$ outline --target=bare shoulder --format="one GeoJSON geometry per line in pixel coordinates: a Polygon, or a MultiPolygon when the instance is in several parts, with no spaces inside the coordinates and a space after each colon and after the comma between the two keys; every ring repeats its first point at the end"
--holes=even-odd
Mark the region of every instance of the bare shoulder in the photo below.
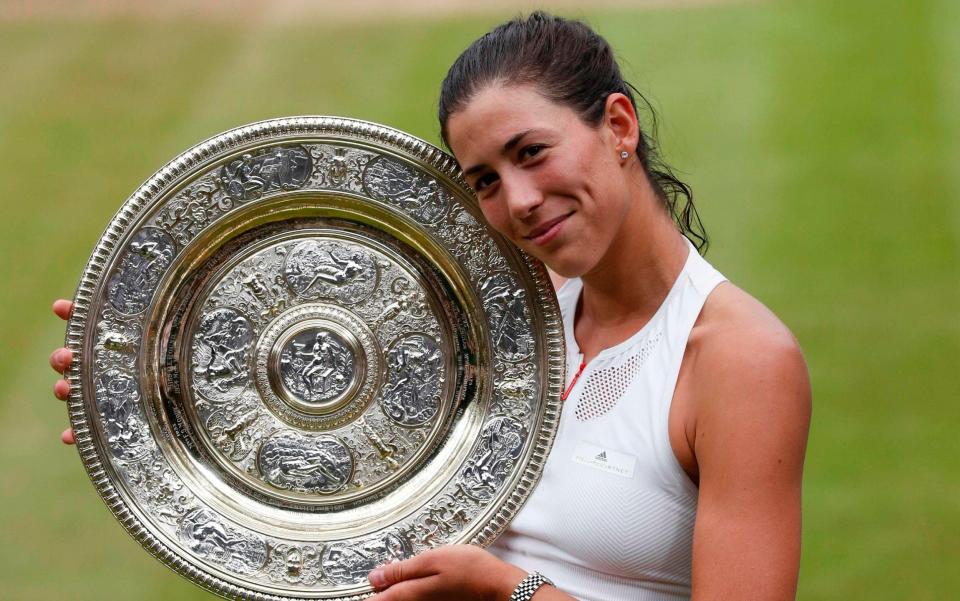
{"type": "Polygon", "coordinates": [[[710,379],[718,377],[725,378],[731,374],[750,380],[767,376],[785,376],[794,371],[806,374],[806,365],[797,339],[775,314],[752,296],[729,282],[725,282],[717,287],[708,298],[690,335],[689,346],[694,355],[696,376],[710,379]]]}
{"type": "Polygon", "coordinates": [[[805,442],[809,419],[811,400],[808,370],[798,341],[776,315],[756,299],[731,283],[724,283],[717,287],[709,297],[691,334],[685,362],[689,362],[685,369],[692,396],[695,401],[696,437],[701,439],[706,422],[719,427],[721,431],[732,430],[731,434],[753,432],[758,429],[771,432],[786,429],[795,431],[791,438],[802,437],[805,442]]]}

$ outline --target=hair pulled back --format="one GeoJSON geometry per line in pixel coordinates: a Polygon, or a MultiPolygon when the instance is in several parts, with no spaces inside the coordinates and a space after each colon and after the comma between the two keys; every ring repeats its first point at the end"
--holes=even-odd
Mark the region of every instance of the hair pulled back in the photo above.
{"type": "Polygon", "coordinates": [[[585,124],[596,127],[602,122],[608,95],[620,92],[628,97],[636,110],[639,97],[651,121],[648,133],[641,128],[636,154],[656,194],[673,217],[682,233],[704,254],[708,245],[707,234],[695,207],[691,188],[677,178],[660,157],[656,141],[656,114],[647,99],[624,79],[608,42],[584,23],[537,11],[524,18],[519,17],[500,25],[477,40],[460,55],[450,68],[441,86],[438,114],[443,142],[449,146],[446,127],[450,116],[463,108],[476,94],[489,85],[533,84],[546,98],[575,110],[585,124]]]}

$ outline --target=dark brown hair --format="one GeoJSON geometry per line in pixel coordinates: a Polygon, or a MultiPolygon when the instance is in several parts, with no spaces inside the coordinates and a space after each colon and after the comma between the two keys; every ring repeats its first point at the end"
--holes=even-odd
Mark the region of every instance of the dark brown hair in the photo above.
{"type": "Polygon", "coordinates": [[[477,92],[490,85],[532,84],[549,100],[572,108],[586,124],[597,128],[602,121],[608,95],[619,92],[628,97],[636,110],[638,97],[646,110],[650,126],[645,132],[642,126],[636,153],[657,195],[674,218],[681,232],[704,254],[708,246],[707,234],[697,212],[690,187],[678,179],[659,155],[656,140],[656,114],[647,99],[622,77],[621,71],[608,42],[584,23],[537,11],[524,18],[517,18],[502,24],[475,41],[454,62],[442,83],[438,111],[443,141],[449,147],[446,128],[449,117],[466,105],[477,92]]]}

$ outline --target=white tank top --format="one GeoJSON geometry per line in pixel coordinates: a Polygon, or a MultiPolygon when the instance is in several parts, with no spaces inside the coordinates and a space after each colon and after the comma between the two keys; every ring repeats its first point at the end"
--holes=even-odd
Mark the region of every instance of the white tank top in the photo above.
{"type": "MultiPolygon", "coordinates": [[[[670,601],[690,598],[692,539],[698,491],[676,459],[669,440],[668,417],[679,369],[691,330],[709,293],[725,279],[691,247],[685,265],[664,301],[650,321],[626,341],[600,352],[583,370],[566,399],[557,436],[538,485],[508,529],[490,549],[497,557],[530,571],[537,570],[553,580],[561,590],[583,601],[631,600],[670,601]]],[[[582,358],[574,336],[573,320],[583,284],[578,278],[566,282],[558,292],[566,336],[568,380],[579,371],[582,358]]]]}

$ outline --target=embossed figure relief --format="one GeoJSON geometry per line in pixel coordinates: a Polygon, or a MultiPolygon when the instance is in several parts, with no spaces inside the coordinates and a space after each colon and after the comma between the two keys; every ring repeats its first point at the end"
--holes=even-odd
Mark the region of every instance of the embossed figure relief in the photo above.
{"type": "Polygon", "coordinates": [[[224,165],[220,173],[220,185],[228,196],[239,201],[246,201],[258,199],[268,192],[279,190],[289,191],[302,187],[310,176],[312,163],[309,153],[302,147],[274,147],[247,154],[224,165]]]}
{"type": "Polygon", "coordinates": [[[488,230],[469,212],[459,205],[454,205],[451,209],[443,229],[437,232],[447,239],[452,251],[467,268],[467,272],[474,283],[478,284],[492,272],[507,268],[506,259],[494,240],[490,236],[488,230]]]}
{"type": "Polygon", "coordinates": [[[322,328],[311,328],[293,337],[284,347],[280,356],[280,372],[284,386],[297,397],[309,403],[323,402],[334,398],[348,388],[354,377],[354,355],[337,334],[322,328]]]}
{"type": "Polygon", "coordinates": [[[504,358],[510,361],[519,361],[529,356],[534,351],[534,340],[530,327],[530,319],[524,292],[511,277],[505,274],[496,274],[485,280],[481,287],[481,293],[485,306],[488,311],[493,345],[504,358]]]}
{"type": "Polygon", "coordinates": [[[375,320],[379,324],[403,316],[415,319],[420,319],[426,316],[428,311],[424,294],[420,287],[413,285],[407,278],[399,277],[393,280],[389,288],[391,294],[382,300],[382,310],[375,320]]]}
{"type": "Polygon", "coordinates": [[[514,463],[520,456],[526,436],[526,430],[522,423],[508,417],[497,417],[489,421],[482,431],[477,449],[462,471],[464,492],[475,499],[485,501],[491,499],[502,486],[514,463]]]}
{"type": "Polygon", "coordinates": [[[111,369],[98,376],[95,383],[98,405],[109,445],[113,454],[117,459],[132,460],[142,457],[148,450],[145,443],[149,436],[148,426],[141,420],[138,406],[140,395],[137,382],[133,376],[118,369],[111,369]]]}
{"type": "Polygon", "coordinates": [[[370,161],[365,168],[363,176],[364,185],[368,193],[374,197],[388,202],[398,207],[422,223],[435,223],[443,217],[452,200],[449,195],[435,179],[424,173],[413,169],[397,160],[384,156],[380,156],[370,161]]]}
{"type": "Polygon", "coordinates": [[[538,393],[538,386],[534,377],[536,369],[532,362],[523,361],[517,363],[497,362],[494,367],[496,375],[495,381],[496,393],[494,399],[493,412],[524,421],[528,418],[531,408],[531,403],[538,393]]]}
{"type": "Polygon", "coordinates": [[[95,348],[95,364],[100,372],[118,367],[128,370],[134,369],[142,335],[142,327],[136,319],[120,315],[108,304],[103,310],[104,318],[96,324],[97,338],[95,348]]]}
{"type": "Polygon", "coordinates": [[[271,547],[267,568],[267,572],[271,581],[310,586],[326,581],[322,573],[320,558],[320,551],[317,547],[310,545],[279,544],[271,547]]]}
{"type": "Polygon", "coordinates": [[[257,441],[258,428],[253,428],[263,417],[258,403],[244,395],[234,401],[226,403],[211,403],[202,399],[196,404],[204,423],[205,427],[214,445],[230,459],[234,461],[242,460],[250,454],[257,441]]]}
{"type": "Polygon", "coordinates": [[[473,504],[470,499],[464,498],[462,492],[455,495],[443,495],[435,501],[428,505],[414,525],[414,531],[417,541],[425,547],[431,548],[448,542],[451,536],[465,526],[472,516],[473,504]]]}
{"type": "Polygon", "coordinates": [[[213,310],[203,315],[194,338],[193,353],[193,370],[198,389],[206,398],[216,401],[225,401],[236,397],[249,383],[249,362],[250,346],[253,340],[253,329],[249,321],[234,309],[222,308],[213,310]]]}
{"type": "Polygon", "coordinates": [[[371,411],[357,419],[346,438],[349,446],[356,451],[357,459],[357,469],[351,484],[354,488],[371,490],[384,479],[405,469],[414,453],[423,446],[427,438],[427,432],[421,428],[414,429],[402,428],[378,411],[371,411]]]}
{"type": "Polygon", "coordinates": [[[444,363],[442,354],[436,341],[430,337],[422,334],[411,334],[399,340],[387,353],[387,361],[389,372],[389,380],[384,389],[381,403],[385,414],[396,422],[406,426],[420,425],[432,419],[439,409],[441,388],[443,380],[444,363]]]}
{"type": "Polygon", "coordinates": [[[330,241],[308,240],[295,245],[285,260],[284,269],[284,276],[291,289],[301,297],[313,296],[321,298],[334,298],[348,304],[354,304],[369,296],[377,286],[378,278],[377,267],[369,254],[358,246],[352,244],[330,241]]]}
{"type": "Polygon", "coordinates": [[[364,462],[381,462],[386,465],[388,470],[393,471],[401,467],[398,459],[408,450],[406,445],[398,444],[396,433],[388,439],[383,436],[367,423],[365,419],[362,417],[355,422],[359,425],[364,436],[375,451],[363,457],[364,462]]]}
{"type": "Polygon", "coordinates": [[[282,275],[283,263],[288,251],[287,246],[280,245],[269,251],[260,253],[249,258],[233,268],[212,293],[210,298],[211,304],[231,307],[241,311],[255,322],[261,325],[285,310],[290,306],[292,296],[282,275]]]}
{"type": "Polygon", "coordinates": [[[390,533],[383,537],[347,544],[335,544],[328,546],[323,555],[322,567],[327,577],[336,584],[344,584],[366,583],[369,572],[380,565],[393,561],[403,560],[410,556],[409,544],[398,535],[390,533]]]}
{"type": "Polygon", "coordinates": [[[111,276],[107,285],[107,294],[111,304],[118,311],[125,314],[135,314],[144,310],[149,304],[154,292],[175,254],[174,242],[164,231],[154,228],[144,228],[137,233],[129,244],[117,268],[111,276]]]}
{"type": "Polygon", "coordinates": [[[334,185],[342,185],[346,180],[349,174],[349,165],[346,150],[338,147],[330,158],[326,171],[327,180],[334,185]]]}
{"type": "Polygon", "coordinates": [[[311,187],[350,191],[360,194],[363,190],[361,174],[368,161],[375,156],[371,152],[345,147],[333,146],[323,144],[307,146],[316,167],[308,185],[311,187]]]}
{"type": "Polygon", "coordinates": [[[125,463],[122,468],[126,480],[131,484],[136,495],[142,499],[153,515],[166,524],[177,526],[185,514],[196,508],[196,501],[192,494],[186,489],[183,483],[165,463],[152,443],[144,446],[150,449],[147,456],[136,461],[125,463]]]}
{"type": "Polygon", "coordinates": [[[332,493],[338,491],[349,482],[354,470],[354,461],[350,450],[337,438],[325,435],[313,437],[304,436],[290,432],[284,432],[267,440],[260,449],[257,462],[257,466],[264,480],[278,488],[310,493],[332,493]]]}
{"type": "Polygon", "coordinates": [[[219,192],[214,178],[208,176],[181,191],[173,201],[162,211],[156,216],[156,224],[171,234],[181,246],[185,245],[203,229],[207,224],[224,211],[229,209],[234,203],[233,199],[219,192]]]}
{"type": "Polygon", "coordinates": [[[277,315],[288,307],[288,303],[284,279],[279,274],[272,278],[267,277],[257,272],[252,272],[242,277],[239,282],[243,290],[243,294],[247,299],[248,304],[261,319],[268,319],[277,315]]]}
{"type": "Polygon", "coordinates": [[[139,335],[133,336],[119,328],[107,328],[105,327],[100,329],[100,336],[98,341],[98,345],[104,352],[120,354],[126,358],[135,355],[136,351],[135,341],[139,338],[139,335]]]}
{"type": "Polygon", "coordinates": [[[484,228],[480,223],[469,211],[456,204],[451,210],[448,221],[450,221],[451,234],[450,238],[464,244],[474,245],[484,238],[484,228]]]}
{"type": "Polygon", "coordinates": [[[246,536],[218,521],[210,510],[196,509],[187,513],[180,522],[179,533],[180,537],[187,545],[191,551],[202,557],[223,565],[228,569],[243,574],[249,574],[257,571],[265,565],[267,558],[267,546],[263,540],[252,536],[246,536]]]}

